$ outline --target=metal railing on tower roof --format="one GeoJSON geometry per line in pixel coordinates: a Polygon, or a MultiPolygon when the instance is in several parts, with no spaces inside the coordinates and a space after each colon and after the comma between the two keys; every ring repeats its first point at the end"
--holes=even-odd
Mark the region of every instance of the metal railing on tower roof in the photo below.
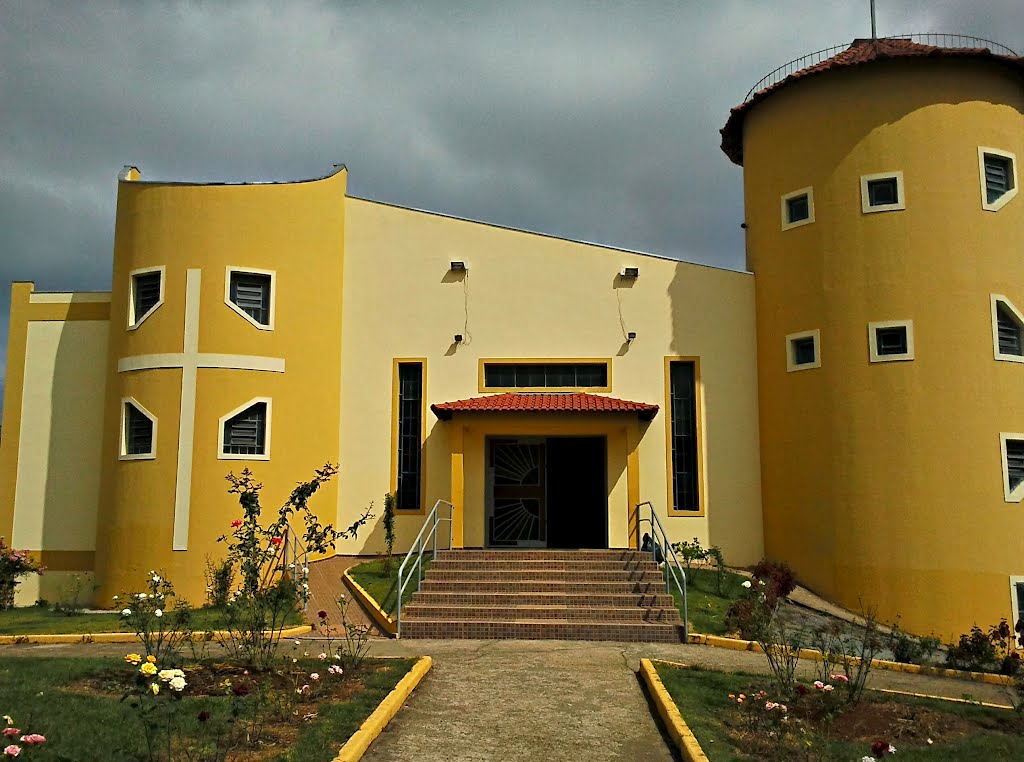
{"type": "MultiPolygon", "coordinates": [[[[894,39],[905,40],[925,45],[953,49],[988,49],[992,54],[1018,57],[1017,53],[1008,47],[988,39],[952,33],[911,33],[909,34],[890,35],[879,39],[890,40],[894,39]]],[[[747,93],[743,102],[749,101],[755,94],[780,82],[794,73],[822,62],[849,48],[852,43],[845,43],[809,53],[786,63],[761,78],[747,93]]]]}

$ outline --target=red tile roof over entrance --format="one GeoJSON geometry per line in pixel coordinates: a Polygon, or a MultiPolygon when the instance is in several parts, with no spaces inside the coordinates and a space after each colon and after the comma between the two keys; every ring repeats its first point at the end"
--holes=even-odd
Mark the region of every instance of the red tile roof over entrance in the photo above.
{"type": "Polygon", "coordinates": [[[533,393],[511,392],[448,402],[431,404],[431,409],[440,420],[449,420],[455,412],[466,413],[555,412],[591,413],[619,412],[636,413],[644,420],[651,420],[659,409],[658,405],[631,401],[579,392],[575,393],[533,393]]]}
{"type": "Polygon", "coordinates": [[[869,64],[875,61],[900,58],[965,58],[994,61],[1011,67],[1020,74],[1024,74],[1024,57],[995,54],[987,48],[952,48],[918,43],[908,39],[892,38],[875,39],[857,39],[845,50],[823,61],[795,72],[776,83],[755,93],[744,103],[732,109],[725,127],[721,129],[722,138],[721,149],[736,164],[743,165],[743,127],[747,115],[755,105],[780,90],[807,77],[818,75],[832,70],[869,64]]]}

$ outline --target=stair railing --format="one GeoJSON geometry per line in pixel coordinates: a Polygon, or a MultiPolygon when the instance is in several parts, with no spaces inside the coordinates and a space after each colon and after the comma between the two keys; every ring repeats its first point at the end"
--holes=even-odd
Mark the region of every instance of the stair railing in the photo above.
{"type": "Polygon", "coordinates": [[[688,610],[686,574],[673,549],[667,535],[658,518],[650,501],[646,501],[636,506],[638,522],[638,538],[643,536],[643,527],[645,523],[650,527],[652,542],[649,551],[656,562],[659,548],[662,555],[666,584],[671,589],[672,583],[680,593],[683,601],[683,642],[688,644],[688,610]],[[647,516],[645,519],[643,510],[646,506],[647,516]]]}
{"type": "Polygon", "coordinates": [[[451,549],[453,541],[453,518],[454,507],[451,502],[439,499],[425,519],[420,531],[399,568],[395,606],[396,637],[401,637],[401,609],[406,588],[415,576],[416,584],[414,591],[418,590],[423,576],[423,556],[428,550],[432,552],[431,560],[437,560],[437,531],[440,523],[448,521],[449,529],[447,549],[451,549]],[[443,505],[448,506],[448,517],[442,516],[438,509],[443,505]]]}

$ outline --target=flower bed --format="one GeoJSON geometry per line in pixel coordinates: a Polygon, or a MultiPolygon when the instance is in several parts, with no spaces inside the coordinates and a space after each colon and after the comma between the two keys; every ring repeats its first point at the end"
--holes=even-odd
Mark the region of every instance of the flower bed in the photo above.
{"type": "Polygon", "coordinates": [[[709,759],[863,760],[888,756],[890,746],[898,750],[899,760],[971,760],[1024,759],[1024,721],[1014,712],[978,706],[868,693],[854,706],[845,706],[839,699],[843,675],[830,682],[798,684],[794,697],[776,697],[770,678],[740,673],[729,674],[655,663],[659,676],[709,759]]]}

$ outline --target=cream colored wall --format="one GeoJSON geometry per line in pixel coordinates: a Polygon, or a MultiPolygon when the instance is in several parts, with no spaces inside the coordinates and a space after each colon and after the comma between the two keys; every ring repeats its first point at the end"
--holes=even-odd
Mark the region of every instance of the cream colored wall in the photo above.
{"type": "MultiPolygon", "coordinates": [[[[753,282],[749,275],[623,252],[347,198],[341,418],[341,475],[337,524],[345,525],[372,500],[380,515],[381,499],[390,485],[391,449],[392,360],[397,357],[427,357],[426,399],[429,403],[476,397],[479,358],[613,358],[611,396],[661,405],[663,409],[647,428],[639,444],[640,500],[652,500],[663,517],[667,511],[664,358],[670,355],[700,356],[703,385],[707,513],[700,517],[665,517],[666,528],[676,540],[695,537],[724,546],[730,562],[751,563],[761,557],[761,537],[753,282]],[[631,287],[620,287],[619,268],[638,265],[641,275],[631,287]],[[452,259],[468,262],[469,274],[463,279],[448,272],[452,259]],[[639,334],[631,346],[625,343],[626,330],[639,334]],[[467,338],[460,346],[452,343],[456,332],[467,338]]],[[[424,454],[427,506],[451,495],[450,424],[441,423],[428,411],[424,454]]],[[[467,454],[466,516],[468,533],[480,534],[470,514],[482,516],[482,495],[472,472],[480,465],[467,454]]],[[[355,541],[338,546],[341,553],[372,553],[382,550],[383,531],[376,525],[355,541]]],[[[397,524],[400,549],[406,548],[422,522],[422,516],[401,516],[397,524]]],[[[625,511],[624,492],[614,486],[612,511],[625,511]]]]}
{"type": "Polygon", "coordinates": [[[1024,365],[994,360],[989,294],[1002,293],[1018,304],[1024,302],[1024,197],[1019,195],[996,213],[981,209],[978,145],[1009,150],[1024,160],[1024,92],[1019,77],[999,66],[960,61],[905,60],[860,67],[803,81],[758,104],[748,117],[744,142],[748,251],[757,286],[759,376],[766,553],[791,562],[803,583],[847,606],[876,604],[885,620],[898,617],[913,631],[951,636],[1010,616],[1009,575],[1024,574],[1024,517],[1020,505],[1004,503],[998,433],[1024,431],[1024,365]],[[912,318],[917,357],[911,362],[869,363],[867,322],[912,318]],[[866,215],[861,212],[860,175],[902,170],[907,209],[866,215]],[[821,368],[787,374],[784,337],[791,332],[820,328],[821,368]],[[815,223],[780,231],[780,196],[807,185],[814,188],[815,223]]]}
{"type": "MultiPolygon", "coordinates": [[[[79,575],[91,578],[91,557],[95,547],[99,492],[99,478],[103,423],[103,403],[108,321],[28,321],[13,524],[11,546],[38,551],[44,563],[54,564],[51,559],[72,559],[72,567],[88,564],[85,570],[72,572],[57,569],[41,577],[31,575],[18,587],[16,603],[28,606],[40,597],[58,601],[69,578],[79,575]]],[[[83,600],[91,598],[92,581],[85,581],[83,600]]]]}

